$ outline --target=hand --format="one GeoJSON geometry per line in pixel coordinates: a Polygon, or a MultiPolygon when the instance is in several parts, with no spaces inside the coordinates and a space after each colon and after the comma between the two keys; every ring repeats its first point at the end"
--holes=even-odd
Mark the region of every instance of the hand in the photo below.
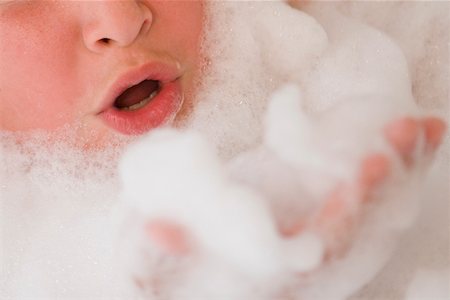
{"type": "MultiPolygon", "coordinates": [[[[312,231],[318,234],[324,242],[325,250],[324,264],[333,259],[346,254],[357,228],[363,221],[368,205],[377,201],[376,192],[384,186],[392,173],[394,160],[385,153],[371,153],[362,160],[354,183],[339,183],[328,195],[322,205],[315,214],[306,219],[301,220],[291,227],[282,229],[280,233],[284,238],[294,237],[305,231],[312,231]],[[350,196],[358,201],[348,201],[350,196]]],[[[412,171],[422,158],[432,156],[441,142],[446,126],[442,120],[435,118],[416,119],[412,118],[404,118],[393,121],[385,127],[384,136],[389,144],[394,150],[401,164],[408,170],[412,171]],[[419,143],[420,134],[424,133],[425,145],[419,143]],[[415,156],[416,150],[422,147],[423,151],[419,157],[415,156]]],[[[144,229],[147,236],[160,251],[161,255],[174,258],[182,261],[195,252],[195,243],[190,239],[190,235],[183,226],[179,225],[173,220],[153,220],[145,225],[144,229]]],[[[158,286],[161,279],[156,278],[162,274],[156,274],[153,280],[146,278],[135,278],[135,282],[141,290],[158,290],[158,286]]]]}
{"type": "MultiPolygon", "coordinates": [[[[386,154],[380,153],[373,153],[366,156],[361,162],[360,168],[355,182],[351,184],[343,183],[337,185],[334,190],[330,193],[317,213],[307,220],[302,220],[290,228],[284,229],[282,233],[287,238],[297,235],[306,230],[311,230],[318,233],[325,242],[326,251],[325,261],[344,255],[352,239],[355,229],[362,220],[365,206],[375,200],[374,193],[381,188],[391,174],[392,162],[386,154]],[[348,201],[350,196],[357,199],[357,203],[348,201]]],[[[446,127],[445,123],[440,119],[433,117],[418,119],[408,117],[393,121],[385,127],[384,135],[387,141],[392,147],[406,169],[411,171],[420,162],[420,158],[428,158],[432,156],[441,143],[446,127]],[[425,139],[425,146],[419,158],[415,157],[416,149],[420,146],[418,142],[422,131],[425,139]]]]}

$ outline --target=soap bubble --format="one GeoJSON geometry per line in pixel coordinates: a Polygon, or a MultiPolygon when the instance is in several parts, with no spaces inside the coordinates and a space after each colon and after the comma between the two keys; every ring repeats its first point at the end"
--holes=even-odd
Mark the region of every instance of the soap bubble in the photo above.
{"type": "MultiPolygon", "coordinates": [[[[433,168],[428,193],[419,192],[426,170],[418,168],[410,172],[398,163],[394,164],[395,179],[378,196],[379,202],[369,206],[346,254],[338,259],[327,261],[325,240],[317,232],[307,231],[288,239],[280,233],[320,210],[324,198],[337,182],[351,182],[364,155],[379,150],[395,161],[399,160],[384,139],[381,131],[385,123],[402,115],[420,116],[426,113],[448,114],[448,4],[431,2],[356,3],[352,2],[303,4],[300,10],[284,2],[245,2],[211,1],[206,4],[207,16],[203,50],[206,56],[194,113],[180,125],[189,131],[160,130],[151,133],[122,151],[129,140],[112,141],[106,149],[76,150],[71,129],[64,129],[50,136],[41,132],[25,134],[1,133],[0,201],[1,249],[0,299],[63,298],[133,299],[143,295],[149,299],[341,299],[352,297],[370,299],[405,295],[409,271],[430,263],[429,251],[448,269],[448,235],[441,234],[448,226],[448,135],[433,168]],[[183,228],[190,251],[185,257],[169,254],[145,233],[146,224],[155,219],[167,220],[183,228]],[[429,244],[437,245],[435,250],[425,249],[429,244]],[[427,199],[421,208],[419,198],[427,199]],[[412,228],[416,216],[420,222],[412,228]],[[388,261],[386,269],[375,277],[388,261]]],[[[414,284],[407,297],[428,292],[414,284]]],[[[422,273],[419,282],[433,281],[435,273],[422,273]]],[[[439,278],[449,277],[444,271],[439,278]]]]}

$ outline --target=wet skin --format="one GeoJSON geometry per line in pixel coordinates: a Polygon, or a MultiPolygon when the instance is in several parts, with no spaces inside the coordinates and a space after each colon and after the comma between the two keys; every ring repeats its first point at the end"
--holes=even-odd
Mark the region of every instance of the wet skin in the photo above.
{"type": "Polygon", "coordinates": [[[192,101],[200,56],[199,49],[203,18],[203,4],[199,1],[54,1],[9,1],[1,0],[0,5],[0,70],[8,70],[0,72],[0,129],[18,132],[36,129],[54,130],[64,125],[71,125],[77,128],[76,135],[86,144],[95,144],[107,140],[117,132],[99,116],[104,104],[106,96],[120,78],[146,64],[156,63],[175,70],[185,107],[192,101]]]}

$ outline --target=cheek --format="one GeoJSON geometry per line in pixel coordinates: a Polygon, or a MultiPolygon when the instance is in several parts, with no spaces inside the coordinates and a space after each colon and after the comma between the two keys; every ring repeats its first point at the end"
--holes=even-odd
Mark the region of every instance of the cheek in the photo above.
{"type": "Polygon", "coordinates": [[[201,1],[176,1],[172,2],[158,2],[154,4],[155,10],[160,13],[155,17],[155,29],[159,34],[158,40],[163,43],[167,43],[170,52],[178,52],[179,56],[183,57],[187,60],[195,60],[198,55],[198,51],[202,32],[204,9],[201,1]]]}
{"type": "MultiPolygon", "coordinates": [[[[75,104],[73,100],[78,96],[72,92],[77,90],[76,81],[71,74],[75,71],[75,61],[73,53],[75,45],[67,39],[74,34],[68,27],[63,27],[55,22],[43,24],[43,20],[52,18],[43,15],[34,18],[32,13],[24,21],[16,16],[15,22],[5,22],[0,29],[0,70],[8,70],[8,72],[0,72],[0,100],[7,104],[10,114],[9,118],[13,118],[16,124],[20,123],[20,127],[40,127],[45,128],[57,126],[67,121],[70,117],[72,108],[75,104]]],[[[1,111],[3,118],[5,113],[1,111]]]]}
{"type": "Polygon", "coordinates": [[[203,10],[203,6],[197,3],[197,6],[193,8],[193,10],[189,17],[187,17],[184,23],[180,28],[181,35],[187,38],[186,44],[190,46],[189,50],[197,55],[199,51],[203,30],[203,21],[204,23],[203,17],[204,15],[203,10]]]}

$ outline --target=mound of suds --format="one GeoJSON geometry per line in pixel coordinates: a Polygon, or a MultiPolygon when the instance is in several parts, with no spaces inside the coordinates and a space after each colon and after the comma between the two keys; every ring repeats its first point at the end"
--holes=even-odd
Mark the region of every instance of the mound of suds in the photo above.
{"type": "MultiPolygon", "coordinates": [[[[121,267],[116,267],[113,251],[122,247],[112,236],[117,228],[117,219],[110,219],[111,206],[116,203],[119,187],[115,172],[117,153],[101,152],[87,156],[62,142],[50,149],[42,143],[46,138],[37,138],[16,149],[9,136],[2,135],[4,169],[1,174],[2,270],[0,285],[0,296],[19,298],[42,296],[48,298],[89,297],[128,299],[135,293],[129,288],[130,278],[122,278],[121,267]]],[[[329,99],[317,88],[308,90],[308,85],[316,83],[309,76],[328,47],[329,38],[321,23],[307,14],[293,9],[283,3],[237,3],[213,2],[208,5],[209,19],[205,47],[209,57],[198,106],[192,118],[185,126],[199,131],[219,149],[220,157],[227,159],[265,143],[263,117],[269,97],[275,89],[285,82],[297,82],[302,89],[307,103],[303,108],[316,112],[326,107],[329,99]],[[315,96],[323,97],[325,105],[313,108],[315,96]]],[[[448,18],[444,14],[448,4],[421,3],[359,4],[334,4],[342,11],[355,16],[387,32],[402,48],[405,53],[411,73],[415,98],[422,108],[440,110],[443,114],[448,108],[448,55],[448,18]]],[[[361,228],[361,236],[370,236],[370,245],[365,238],[355,240],[355,250],[344,259],[333,264],[319,273],[300,282],[295,279],[288,285],[294,299],[302,293],[305,298],[337,299],[340,295],[347,295],[368,281],[388,257],[390,241],[383,242],[393,224],[361,228]]],[[[230,299],[270,298],[273,290],[251,289],[252,277],[239,275],[225,262],[205,258],[201,265],[198,260],[168,262],[169,273],[162,290],[166,288],[174,299],[184,299],[190,296],[227,295],[230,299]],[[190,271],[188,279],[173,275],[180,267],[190,271]],[[206,289],[204,283],[212,283],[206,289]]],[[[387,205],[369,218],[368,223],[377,224],[386,219],[396,219],[411,207],[387,205]]],[[[448,167],[448,142],[438,161],[448,167]]],[[[448,192],[448,185],[436,209],[442,211],[448,192]]],[[[436,174],[444,175],[440,185],[445,187],[447,168],[443,167],[436,174]]],[[[412,234],[407,245],[417,246],[416,235],[412,234]]],[[[368,144],[361,143],[356,149],[360,156],[368,144]]],[[[350,165],[353,170],[357,164],[356,158],[350,165]]],[[[369,126],[371,137],[377,131],[369,126]]],[[[408,225],[408,216],[405,222],[399,222],[403,227],[408,225]]],[[[377,294],[369,291],[364,297],[377,294]]],[[[245,179],[252,179],[252,171],[245,179]]],[[[351,85],[341,90],[352,89],[351,85]]],[[[278,283],[286,284],[282,279],[278,283]]],[[[277,186],[274,193],[279,193],[277,186]]]]}

